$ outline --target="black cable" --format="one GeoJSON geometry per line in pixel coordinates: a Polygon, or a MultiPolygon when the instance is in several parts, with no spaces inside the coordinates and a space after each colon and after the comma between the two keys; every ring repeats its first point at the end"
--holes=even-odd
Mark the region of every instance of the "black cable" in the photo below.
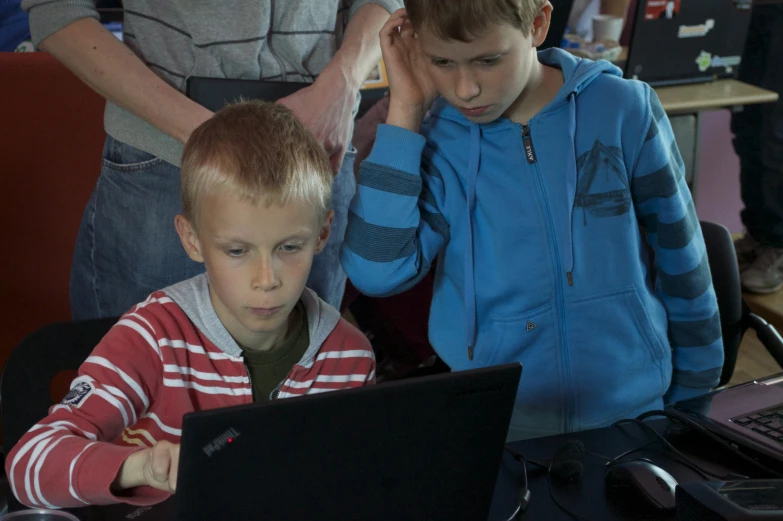
{"type": "Polygon", "coordinates": [[[723,480],[732,479],[727,475],[719,474],[705,469],[691,460],[675,447],[662,435],[650,426],[641,420],[636,419],[625,419],[615,422],[613,426],[620,426],[628,423],[632,423],[638,425],[658,438],[668,448],[678,456],[675,460],[697,472],[700,476],[706,480],[710,480],[711,477],[723,480]]]}
{"type": "MultiPolygon", "coordinates": [[[[526,468],[526,459],[520,454],[512,449],[508,445],[504,445],[504,449],[510,453],[514,459],[520,463],[522,468],[522,477],[517,495],[516,504],[516,508],[509,518],[505,521],[513,521],[520,513],[525,511],[530,501],[531,494],[529,488],[529,483],[526,468]]],[[[530,461],[540,466],[542,464],[530,461]]]]}
{"type": "Polygon", "coordinates": [[[578,521],[591,521],[588,519],[580,516],[569,509],[565,507],[565,505],[560,502],[555,495],[551,480],[549,475],[547,472],[547,481],[549,493],[550,497],[557,507],[564,512],[570,516],[578,521]]]}
{"type": "MultiPolygon", "coordinates": [[[[675,423],[685,424],[704,434],[717,443],[745,461],[752,464],[758,468],[778,478],[783,478],[783,474],[770,468],[754,459],[741,451],[716,434],[710,431],[703,426],[692,420],[683,416],[675,415],[663,410],[653,410],[642,414],[636,419],[643,420],[647,418],[660,416],[668,419],[675,423]]],[[[734,474],[735,478],[746,479],[749,477],[734,474]]]]}
{"type": "Polygon", "coordinates": [[[526,462],[531,463],[543,469],[547,470],[549,469],[549,465],[538,462],[534,460],[529,459],[524,456],[508,446],[509,445],[504,445],[504,450],[510,453],[515,460],[521,463],[526,462]]]}

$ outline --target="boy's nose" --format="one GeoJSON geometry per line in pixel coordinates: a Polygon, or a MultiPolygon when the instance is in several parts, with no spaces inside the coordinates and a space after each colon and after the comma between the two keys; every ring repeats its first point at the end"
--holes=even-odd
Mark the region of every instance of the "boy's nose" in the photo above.
{"type": "Polygon", "coordinates": [[[477,82],[469,71],[463,71],[459,71],[459,75],[456,87],[456,93],[457,97],[466,102],[471,100],[480,94],[480,88],[477,82]]]}
{"type": "Polygon", "coordinates": [[[280,284],[280,282],[275,269],[271,258],[261,258],[255,262],[251,284],[253,290],[271,291],[277,288],[280,284]]]}

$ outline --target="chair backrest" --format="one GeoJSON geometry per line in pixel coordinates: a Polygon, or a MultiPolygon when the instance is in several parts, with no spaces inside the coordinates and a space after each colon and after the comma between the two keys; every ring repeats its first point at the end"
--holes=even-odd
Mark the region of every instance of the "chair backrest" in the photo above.
{"type": "Polygon", "coordinates": [[[743,300],[737,260],[732,238],[730,233],[725,226],[713,222],[701,221],[701,227],[706,247],[713,283],[717,298],[721,321],[721,325],[724,347],[724,364],[720,381],[720,385],[726,385],[733,375],[742,336],[746,328],[746,324],[743,319],[743,300]]]}
{"type": "Polygon", "coordinates": [[[54,403],[60,400],[63,396],[52,396],[52,381],[63,371],[75,372],[88,356],[101,339],[118,320],[114,317],[94,320],[51,324],[36,331],[24,339],[13,351],[7,361],[0,379],[0,413],[2,417],[3,450],[6,455],[28,429],[43,418],[54,403]]]}

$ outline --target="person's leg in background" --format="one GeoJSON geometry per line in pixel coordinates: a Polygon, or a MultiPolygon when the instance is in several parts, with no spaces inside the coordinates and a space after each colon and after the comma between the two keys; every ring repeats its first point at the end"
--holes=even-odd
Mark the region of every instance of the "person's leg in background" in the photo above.
{"type": "Polygon", "coordinates": [[[76,243],[71,273],[70,292],[72,316],[77,320],[121,315],[137,303],[143,301],[150,293],[204,272],[203,265],[192,261],[184,251],[174,227],[174,216],[181,212],[179,168],[151,155],[107,136],[102,171],[83,215],[76,243]]]}
{"type": "MultiPolygon", "coordinates": [[[[745,207],[740,214],[747,233],[736,245],[743,286],[748,290],[760,293],[774,292],[783,287],[783,100],[779,100],[775,105],[749,106],[732,117],[732,130],[735,134],[734,148],[740,158],[741,170],[740,175],[742,198],[745,207]]],[[[780,66],[783,61],[783,5],[755,6],[739,79],[775,91],[783,97],[783,70],[780,66]]]]}
{"type": "Polygon", "coordinates": [[[325,301],[339,310],[344,294],[347,277],[341,266],[340,257],[340,249],[346,232],[348,217],[348,209],[352,198],[356,190],[356,184],[353,170],[356,153],[351,145],[345,156],[340,170],[334,179],[333,188],[332,205],[334,212],[334,218],[329,239],[323,251],[314,257],[311,272],[306,285],[313,290],[325,301]]]}

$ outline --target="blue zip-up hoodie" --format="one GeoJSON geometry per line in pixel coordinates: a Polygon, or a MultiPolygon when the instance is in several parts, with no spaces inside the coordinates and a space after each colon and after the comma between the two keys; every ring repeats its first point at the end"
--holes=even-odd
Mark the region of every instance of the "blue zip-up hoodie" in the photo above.
{"type": "Polygon", "coordinates": [[[509,437],[515,439],[599,427],[675,401],[709,391],[718,382],[724,358],[719,317],[703,240],[670,124],[653,90],[644,83],[622,79],[620,70],[607,62],[582,60],[558,49],[539,52],[540,62],[562,70],[565,82],[555,99],[524,126],[503,118],[487,124],[473,124],[443,100],[438,101],[418,134],[393,126],[379,125],[374,149],[362,166],[341,258],[345,270],[357,289],[371,295],[391,295],[416,285],[437,258],[429,334],[434,349],[454,371],[520,360],[524,367],[509,437]]]}

